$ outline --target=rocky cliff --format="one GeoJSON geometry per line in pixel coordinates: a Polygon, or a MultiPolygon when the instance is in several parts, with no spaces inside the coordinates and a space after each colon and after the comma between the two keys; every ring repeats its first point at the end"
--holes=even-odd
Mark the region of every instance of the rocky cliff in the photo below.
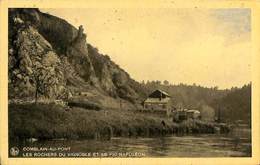
{"type": "Polygon", "coordinates": [[[96,48],[87,43],[86,35],[82,26],[77,29],[64,20],[60,18],[41,12],[37,9],[9,9],[9,74],[8,78],[9,82],[9,98],[30,99],[65,99],[70,95],[74,96],[81,92],[89,93],[87,95],[92,96],[94,95],[101,100],[105,98],[114,99],[120,98],[129,102],[134,103],[140,99],[145,93],[141,85],[137,82],[130,78],[127,72],[122,69],[112,61],[110,60],[109,56],[100,54],[96,48]]]}

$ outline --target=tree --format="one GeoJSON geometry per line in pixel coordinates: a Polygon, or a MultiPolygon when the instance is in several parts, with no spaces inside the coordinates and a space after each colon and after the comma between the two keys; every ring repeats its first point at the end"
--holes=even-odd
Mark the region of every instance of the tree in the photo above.
{"type": "Polygon", "coordinates": [[[158,80],[157,79],[155,83],[158,85],[161,85],[161,81],[158,80]]]}
{"type": "Polygon", "coordinates": [[[202,120],[209,121],[214,121],[215,119],[215,110],[211,107],[207,105],[202,105],[202,107],[200,111],[201,112],[201,116],[202,120]]]}
{"type": "Polygon", "coordinates": [[[164,79],[163,83],[166,87],[167,86],[169,85],[169,81],[165,80],[164,79]]]}

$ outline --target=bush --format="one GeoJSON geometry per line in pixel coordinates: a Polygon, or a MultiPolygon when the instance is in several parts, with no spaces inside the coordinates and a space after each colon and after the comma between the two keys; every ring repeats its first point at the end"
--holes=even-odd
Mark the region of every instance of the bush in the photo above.
{"type": "Polygon", "coordinates": [[[69,101],[68,104],[69,107],[78,107],[87,109],[96,110],[101,110],[101,107],[99,105],[89,102],[81,102],[69,101]]]}

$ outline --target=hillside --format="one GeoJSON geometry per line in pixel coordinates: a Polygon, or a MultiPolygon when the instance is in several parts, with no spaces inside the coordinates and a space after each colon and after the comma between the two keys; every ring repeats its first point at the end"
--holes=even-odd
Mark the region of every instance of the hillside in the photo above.
{"type": "Polygon", "coordinates": [[[85,97],[89,97],[93,101],[104,106],[113,107],[117,106],[119,99],[123,100],[126,105],[131,105],[138,101],[142,92],[140,84],[135,81],[122,69],[112,61],[108,56],[100,54],[95,47],[87,43],[87,37],[82,26],[77,29],[63,19],[41,12],[37,9],[9,9],[9,74],[8,78],[9,82],[9,99],[29,99],[46,100],[65,99],[70,95],[74,96],[81,92],[86,92],[85,97]],[[102,100],[109,100],[105,102],[102,100]]]}
{"type": "Polygon", "coordinates": [[[221,121],[225,122],[229,121],[233,121],[242,120],[244,124],[245,123],[251,125],[251,84],[247,84],[249,85],[245,85],[241,88],[236,88],[232,89],[230,93],[229,93],[224,97],[215,100],[210,104],[216,109],[221,121]]]}

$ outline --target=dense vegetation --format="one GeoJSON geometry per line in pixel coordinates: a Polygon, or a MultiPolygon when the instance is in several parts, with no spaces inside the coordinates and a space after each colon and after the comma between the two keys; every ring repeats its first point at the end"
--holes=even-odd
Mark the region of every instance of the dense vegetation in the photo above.
{"type": "MultiPolygon", "coordinates": [[[[212,123],[195,120],[189,120],[178,124],[167,118],[154,115],[149,115],[131,111],[112,110],[108,111],[103,110],[99,111],[89,110],[81,108],[73,108],[69,110],[66,110],[61,106],[53,104],[23,104],[17,105],[11,104],[9,107],[9,135],[10,139],[18,139],[34,138],[41,139],[64,138],[72,139],[75,138],[88,138],[92,139],[97,138],[109,138],[112,136],[120,136],[133,137],[142,136],[147,137],[157,135],[157,136],[171,134],[201,133],[214,133],[214,129],[217,125],[212,123]],[[165,124],[161,124],[163,120],[165,124]]],[[[227,127],[223,127],[222,131],[226,131],[227,127]]]]}
{"type": "Polygon", "coordinates": [[[220,117],[220,121],[226,122],[231,121],[241,120],[245,123],[251,125],[251,84],[247,84],[249,85],[245,85],[241,88],[234,88],[224,97],[214,100],[211,104],[215,109],[217,113],[220,117]]]}

